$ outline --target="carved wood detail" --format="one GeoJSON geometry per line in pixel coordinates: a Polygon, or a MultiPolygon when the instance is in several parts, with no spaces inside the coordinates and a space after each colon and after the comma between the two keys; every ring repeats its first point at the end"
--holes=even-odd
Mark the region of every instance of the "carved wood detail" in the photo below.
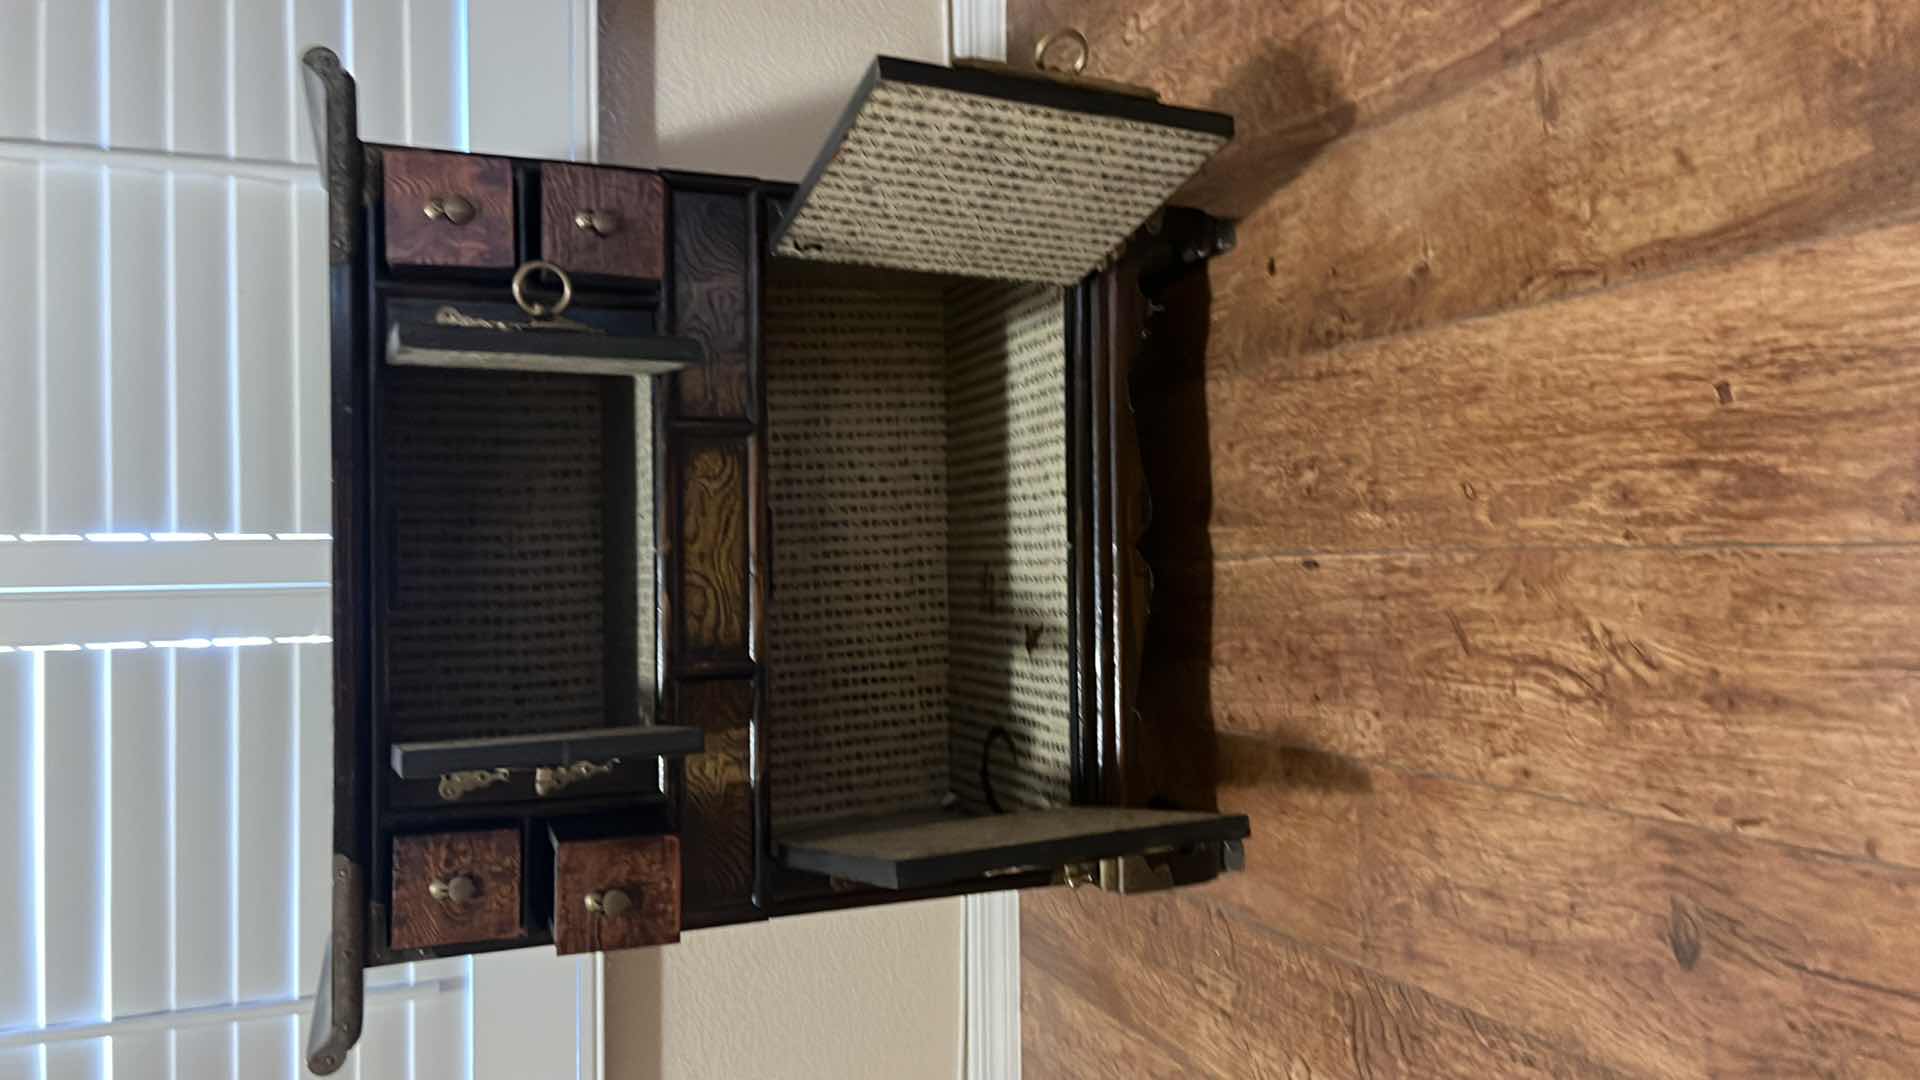
{"type": "Polygon", "coordinates": [[[751,772],[751,728],[755,703],[754,683],[749,679],[681,684],[679,691],[678,723],[701,728],[707,734],[706,751],[685,758],[682,833],[691,864],[686,881],[687,908],[692,913],[749,904],[754,884],[754,796],[751,772]]]}
{"type": "Polygon", "coordinates": [[[678,411],[684,416],[717,419],[750,417],[754,394],[751,356],[753,304],[749,295],[749,199],[743,194],[681,191],[673,198],[673,332],[702,341],[708,354],[705,365],[684,371],[676,378],[678,411]]]}
{"type": "Polygon", "coordinates": [[[685,440],[681,522],[683,536],[680,606],[684,623],[684,645],[691,652],[747,660],[747,448],[741,440],[685,440]]]}
{"type": "Polygon", "coordinates": [[[556,952],[562,955],[677,942],[681,923],[681,869],[679,839],[671,835],[558,842],[555,857],[555,904],[553,933],[556,952]]]}
{"type": "Polygon", "coordinates": [[[549,162],[541,167],[541,216],[542,256],[570,271],[657,280],[662,276],[665,260],[664,248],[666,188],[658,174],[549,162]],[[595,215],[594,223],[584,226],[575,219],[582,213],[595,215]]]}
{"type": "Polygon", "coordinates": [[[512,169],[504,159],[425,151],[387,149],[383,152],[386,247],[388,262],[398,265],[476,267],[508,267],[514,261],[512,169]],[[425,210],[434,199],[448,200],[463,199],[472,212],[471,218],[459,224],[450,216],[429,217],[425,210]]]}
{"type": "Polygon", "coordinates": [[[393,840],[392,912],[389,945],[395,950],[516,939],[526,936],[520,922],[522,864],[519,833],[514,830],[398,836],[393,840]],[[462,877],[471,885],[472,895],[465,898],[451,888],[462,877]],[[436,896],[436,883],[449,888],[448,895],[436,896]]]}

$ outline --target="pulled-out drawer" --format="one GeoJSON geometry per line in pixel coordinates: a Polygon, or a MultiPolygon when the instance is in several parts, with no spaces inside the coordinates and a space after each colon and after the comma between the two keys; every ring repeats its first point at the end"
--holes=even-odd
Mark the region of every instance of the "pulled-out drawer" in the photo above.
{"type": "Polygon", "coordinates": [[[681,868],[678,836],[656,835],[567,840],[555,833],[553,939],[559,955],[673,943],[679,939],[681,920],[681,868]]]}
{"type": "Polygon", "coordinates": [[[484,942],[511,941],[525,936],[521,919],[522,854],[518,829],[395,836],[393,843],[392,910],[389,944],[392,949],[433,948],[484,942]]]}

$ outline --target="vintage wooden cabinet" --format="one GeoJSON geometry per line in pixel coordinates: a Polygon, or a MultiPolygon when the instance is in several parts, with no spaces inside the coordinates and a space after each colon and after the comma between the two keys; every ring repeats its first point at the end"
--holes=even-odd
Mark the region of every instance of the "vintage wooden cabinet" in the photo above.
{"type": "Polygon", "coordinates": [[[354,84],[331,51],[305,55],[330,204],[335,684],[333,928],[308,1051],[315,1072],[335,1070],[359,1034],[365,966],[530,945],[572,952],[671,943],[684,930],[826,909],[1004,888],[1093,883],[1127,892],[1205,880],[1235,865],[1246,818],[1164,806],[1126,781],[1136,734],[1150,579],[1135,547],[1148,515],[1128,403],[1129,378],[1168,286],[1232,243],[1230,225],[1162,204],[1231,134],[1231,119],[1068,76],[878,60],[802,185],[362,144],[356,133],[354,84]]]}

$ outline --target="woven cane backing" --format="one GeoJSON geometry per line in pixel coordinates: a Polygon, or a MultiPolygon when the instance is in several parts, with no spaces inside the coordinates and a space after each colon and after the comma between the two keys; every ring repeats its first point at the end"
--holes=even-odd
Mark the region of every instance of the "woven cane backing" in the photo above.
{"type": "Polygon", "coordinates": [[[381,502],[391,522],[393,591],[384,614],[387,671],[385,717],[394,740],[478,736],[594,727],[606,724],[605,621],[607,470],[603,446],[607,380],[572,376],[387,368],[381,432],[387,461],[381,502]]]}
{"type": "Polygon", "coordinates": [[[771,715],[767,726],[774,819],[781,831],[839,817],[881,815],[932,808],[951,795],[981,805],[979,768],[988,732],[1004,724],[1009,736],[992,747],[993,793],[1002,806],[1064,804],[1068,795],[1067,578],[1063,327],[1059,291],[980,284],[951,290],[918,283],[891,290],[769,285],[764,320],[775,592],[768,627],[771,715]]]}
{"type": "Polygon", "coordinates": [[[1224,136],[883,79],[876,84],[781,238],[777,253],[818,260],[1017,281],[1070,285],[1091,271],[1159,207],[1227,140],[1224,136]]]}

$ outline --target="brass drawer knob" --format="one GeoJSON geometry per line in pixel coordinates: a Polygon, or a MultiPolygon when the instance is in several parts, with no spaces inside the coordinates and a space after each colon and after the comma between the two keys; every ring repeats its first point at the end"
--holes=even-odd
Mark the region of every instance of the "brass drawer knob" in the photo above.
{"type": "Polygon", "coordinates": [[[589,912],[596,916],[612,918],[621,916],[631,909],[632,905],[631,899],[626,891],[617,888],[598,892],[588,893],[585,898],[585,905],[589,912]]]}
{"type": "Polygon", "coordinates": [[[619,218],[610,211],[585,209],[576,212],[573,219],[576,228],[603,237],[612,235],[619,230],[619,218]]]}
{"type": "Polygon", "coordinates": [[[458,194],[434,195],[424,204],[423,211],[428,220],[443,221],[456,226],[465,225],[477,216],[478,209],[473,202],[458,194]]]}
{"type": "Polygon", "coordinates": [[[429,886],[429,893],[435,900],[455,905],[466,904],[478,893],[474,882],[469,876],[459,875],[447,880],[433,880],[429,886]]]}

